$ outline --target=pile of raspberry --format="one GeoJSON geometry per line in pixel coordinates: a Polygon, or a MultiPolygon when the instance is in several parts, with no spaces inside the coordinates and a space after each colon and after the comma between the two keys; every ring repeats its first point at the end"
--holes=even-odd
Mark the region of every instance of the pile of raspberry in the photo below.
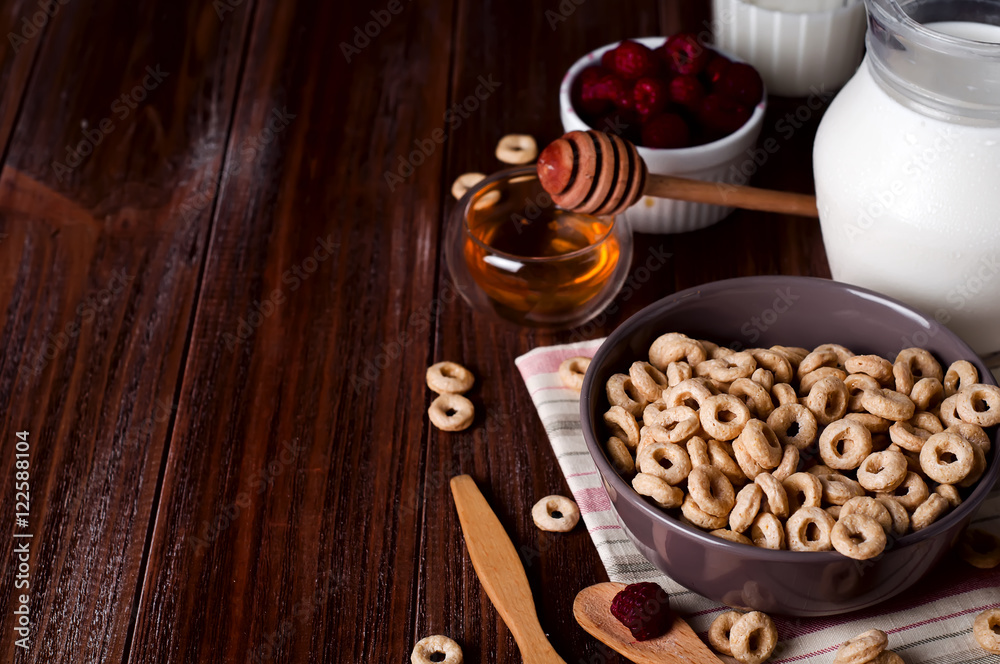
{"type": "Polygon", "coordinates": [[[684,148],[715,141],[736,131],[748,121],[764,93],[762,78],[752,66],[732,61],[699,42],[695,34],[679,33],[667,39],[663,46],[653,49],[627,39],[602,56],[600,66],[589,66],[574,81],[572,100],[576,111],[586,123],[594,129],[617,133],[638,145],[653,148],[684,148]]]}

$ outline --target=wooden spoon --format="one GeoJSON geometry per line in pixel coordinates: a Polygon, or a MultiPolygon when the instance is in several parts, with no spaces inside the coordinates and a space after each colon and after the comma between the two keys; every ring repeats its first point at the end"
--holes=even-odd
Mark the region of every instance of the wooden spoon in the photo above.
{"type": "Polygon", "coordinates": [[[819,217],[815,196],[682,178],[649,173],[645,163],[632,143],[616,135],[595,131],[573,131],[545,147],[537,162],[537,172],[542,186],[560,207],[599,216],[620,214],[643,196],[648,196],[813,217],[819,217]]]}
{"type": "Polygon", "coordinates": [[[574,614],[577,621],[584,630],[625,657],[640,664],[667,664],[678,662],[689,664],[722,664],[685,621],[675,614],[670,630],[662,636],[645,641],[636,641],[628,629],[610,613],[610,606],[615,595],[625,588],[625,584],[609,583],[597,584],[583,589],[576,597],[574,604],[574,614]]]}
{"type": "Polygon", "coordinates": [[[470,476],[463,475],[452,478],[450,484],[469,555],[481,583],[515,639],[525,664],[566,664],[549,643],[538,621],[530,587],[522,564],[510,539],[496,516],[470,476]]]}

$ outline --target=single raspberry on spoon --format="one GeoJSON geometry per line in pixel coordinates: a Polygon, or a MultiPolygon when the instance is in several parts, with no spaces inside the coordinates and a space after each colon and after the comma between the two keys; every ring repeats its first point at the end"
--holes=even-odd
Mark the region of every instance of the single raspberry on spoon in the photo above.
{"type": "Polygon", "coordinates": [[[691,144],[690,130],[687,124],[680,115],[672,113],[666,113],[655,117],[645,123],[642,128],[641,145],[645,147],[669,149],[674,149],[687,147],[691,144]]]}
{"type": "Polygon", "coordinates": [[[669,630],[672,622],[672,617],[669,610],[669,595],[656,583],[645,582],[629,585],[617,594],[612,601],[611,610],[612,615],[628,628],[636,640],[643,641],[661,636],[669,630]]]}

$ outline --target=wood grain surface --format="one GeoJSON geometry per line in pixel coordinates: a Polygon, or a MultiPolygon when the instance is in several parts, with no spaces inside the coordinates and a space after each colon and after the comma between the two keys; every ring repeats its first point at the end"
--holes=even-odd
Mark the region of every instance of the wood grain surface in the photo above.
{"type": "MultiPolygon", "coordinates": [[[[505,133],[531,133],[543,144],[561,135],[555,91],[566,69],[584,52],[619,38],[707,30],[710,3],[666,0],[496,2],[380,0],[345,3],[292,0],[45,2],[12,0],[0,20],[7,41],[0,55],[0,140],[4,146],[0,185],[0,510],[15,512],[15,431],[31,432],[30,645],[14,645],[16,578],[12,517],[0,529],[0,662],[405,662],[418,638],[447,633],[462,645],[468,661],[520,662],[516,644],[476,580],[447,488],[452,475],[473,476],[521,554],[543,628],[565,661],[621,661],[574,624],[571,604],[579,589],[607,578],[585,529],[562,535],[542,533],[531,524],[530,506],[543,495],[568,491],[512,360],[537,345],[602,336],[644,305],[682,288],[726,277],[775,273],[829,276],[816,221],[743,211],[704,231],[674,236],[636,236],[633,268],[655,258],[654,279],[627,287],[606,312],[580,329],[552,334],[489,322],[470,311],[451,287],[441,246],[454,206],[449,184],[464,171],[496,171],[495,143],[505,133]],[[460,361],[475,372],[476,423],[466,432],[449,435],[428,427],[424,368],[441,358],[460,361]]],[[[809,193],[811,140],[826,100],[772,100],[762,138],[778,147],[750,169],[755,185],[809,193]]]]}

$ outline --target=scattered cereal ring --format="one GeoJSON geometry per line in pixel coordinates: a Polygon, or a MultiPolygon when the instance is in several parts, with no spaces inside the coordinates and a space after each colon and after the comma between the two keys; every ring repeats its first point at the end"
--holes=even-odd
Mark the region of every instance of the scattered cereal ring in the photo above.
{"type": "Polygon", "coordinates": [[[802,360],[811,352],[807,349],[799,347],[792,347],[777,345],[773,345],[770,350],[777,352],[787,358],[791,364],[794,372],[798,367],[802,360]]]}
{"type": "Polygon", "coordinates": [[[991,447],[991,442],[990,438],[980,426],[962,422],[945,430],[950,433],[954,433],[960,436],[968,442],[981,448],[984,453],[990,451],[991,447]]]}
{"type": "Polygon", "coordinates": [[[708,450],[708,446],[705,440],[697,436],[694,436],[687,440],[685,447],[692,464],[692,469],[705,465],[711,465],[711,460],[708,450]]]}
{"type": "Polygon", "coordinates": [[[944,397],[944,391],[941,381],[933,377],[925,377],[916,382],[909,395],[918,410],[926,411],[940,403],[944,397]]]}
{"type": "Polygon", "coordinates": [[[781,482],[775,479],[768,471],[757,475],[754,479],[754,483],[761,487],[764,495],[761,505],[761,511],[772,513],[779,518],[787,518],[789,514],[789,504],[787,494],[781,482]]]}
{"type": "Polygon", "coordinates": [[[775,434],[765,422],[757,419],[751,419],[745,425],[737,438],[745,450],[757,464],[766,469],[773,469],[780,463],[783,451],[781,444],[775,434]]]}
{"type": "Polygon", "coordinates": [[[906,458],[900,452],[886,451],[871,453],[857,469],[857,480],[866,490],[874,492],[889,492],[894,490],[905,480],[907,472],[906,458]]]}
{"type": "Polygon", "coordinates": [[[687,379],[673,387],[664,393],[664,401],[668,407],[674,407],[683,405],[696,410],[700,408],[702,403],[713,395],[711,389],[700,379],[687,379]]]}
{"type": "Polygon", "coordinates": [[[828,551],[833,548],[831,537],[832,530],[836,522],[828,512],[817,506],[808,506],[797,510],[790,516],[785,525],[788,548],[793,551],[828,551]]]}
{"type": "Polygon", "coordinates": [[[835,505],[842,505],[852,498],[864,495],[864,489],[855,481],[845,476],[838,474],[819,475],[818,477],[823,487],[823,499],[828,503],[835,505]]]}
{"type": "Polygon", "coordinates": [[[931,432],[912,425],[906,422],[894,422],[889,429],[890,438],[893,443],[906,450],[912,452],[919,453],[927,440],[932,434],[931,432]]]}
{"type": "Polygon", "coordinates": [[[822,379],[814,384],[803,402],[806,406],[815,416],[819,424],[827,425],[842,418],[847,412],[848,393],[846,386],[842,380],[832,377],[822,379]]]}
{"type": "Polygon", "coordinates": [[[737,440],[733,444],[733,448],[735,459],[742,472],[748,479],[753,480],[760,474],[767,470],[760,466],[746,450],[741,441],[737,440]]]}
{"type": "Polygon", "coordinates": [[[910,348],[900,351],[893,366],[896,385],[896,390],[908,396],[916,381],[924,377],[933,377],[942,380],[944,376],[940,365],[927,350],[919,348],[910,348]]]}
{"type": "Polygon", "coordinates": [[[796,472],[781,482],[785,490],[789,507],[789,511],[793,514],[806,507],[821,507],[823,488],[819,478],[812,474],[804,472],[796,472]]]}
{"type": "Polygon", "coordinates": [[[923,412],[917,411],[909,421],[912,426],[921,428],[932,433],[938,433],[944,430],[941,420],[931,412],[923,412]]]}
{"type": "Polygon", "coordinates": [[[709,644],[718,652],[728,656],[732,656],[732,651],[730,645],[730,632],[733,626],[744,614],[734,611],[729,611],[721,614],[713,621],[709,629],[708,636],[709,644]]]}
{"type": "Polygon", "coordinates": [[[831,350],[814,350],[804,357],[798,365],[797,370],[797,374],[800,381],[806,375],[820,368],[825,367],[837,368],[839,361],[837,355],[831,350]]]}
{"type": "Polygon", "coordinates": [[[887,509],[892,521],[892,534],[896,537],[902,537],[910,530],[910,522],[909,513],[896,499],[882,495],[875,498],[887,509]]]}
{"type": "Polygon", "coordinates": [[[750,530],[750,538],[757,547],[766,548],[777,550],[785,548],[785,533],[781,522],[774,514],[766,512],[759,512],[755,518],[750,530]]]}
{"type": "Polygon", "coordinates": [[[972,470],[974,462],[974,455],[973,446],[957,434],[943,432],[930,436],[919,453],[920,467],[927,476],[937,482],[944,484],[954,484],[966,478],[972,470]]]}
{"type": "Polygon", "coordinates": [[[795,473],[798,467],[800,455],[798,448],[792,445],[786,445],[784,449],[781,461],[777,467],[770,472],[778,481],[782,482],[790,476],[795,473]]]}
{"type": "Polygon", "coordinates": [[[827,378],[834,378],[843,382],[848,376],[844,371],[831,367],[822,367],[803,376],[799,383],[799,393],[804,396],[808,395],[814,385],[821,380],[827,378]]]}
{"type": "Polygon", "coordinates": [[[626,410],[620,406],[614,405],[602,416],[605,423],[611,431],[611,435],[619,438],[625,443],[629,450],[635,450],[639,444],[640,434],[639,428],[634,416],[626,410]]]}
{"type": "Polygon", "coordinates": [[[699,416],[694,410],[686,406],[676,406],[659,412],[656,416],[654,422],[648,422],[663,429],[668,435],[667,441],[678,443],[684,442],[698,431],[700,424],[699,416]]]}
{"type": "Polygon", "coordinates": [[[786,383],[775,383],[771,389],[772,396],[779,406],[794,404],[798,404],[798,397],[793,387],[786,383]]]}
{"type": "Polygon", "coordinates": [[[959,552],[963,559],[971,565],[980,569],[992,569],[1000,565],[1000,537],[990,532],[980,529],[969,529],[964,532],[960,541],[959,552]]]}
{"type": "Polygon", "coordinates": [[[864,374],[870,376],[883,385],[890,386],[894,386],[893,364],[881,357],[876,355],[861,355],[848,358],[844,363],[845,370],[850,374],[864,374]]]}
{"type": "Polygon", "coordinates": [[[864,664],[871,661],[880,655],[886,649],[888,641],[886,633],[877,629],[873,629],[858,635],[847,641],[841,645],[834,660],[834,664],[864,664]]]}
{"type": "Polygon", "coordinates": [[[701,510],[713,516],[722,517],[727,517],[735,504],[735,494],[732,484],[720,470],[710,465],[703,465],[691,470],[687,477],[687,482],[689,494],[701,510]]]}
{"type": "Polygon", "coordinates": [[[851,514],[861,514],[869,517],[873,519],[887,532],[891,531],[892,527],[892,519],[886,507],[874,498],[867,496],[861,496],[850,499],[843,505],[840,514],[840,520],[851,514]]]}
{"type": "Polygon", "coordinates": [[[442,635],[433,635],[422,639],[415,644],[410,658],[411,664],[463,664],[463,654],[461,648],[454,640],[442,635]]]}
{"type": "Polygon", "coordinates": [[[936,493],[931,493],[925,501],[914,510],[911,519],[911,527],[915,532],[923,529],[935,522],[948,511],[949,507],[948,501],[940,495],[936,493]]]}
{"type": "Polygon", "coordinates": [[[836,355],[838,362],[838,367],[843,368],[847,360],[855,355],[851,350],[839,344],[828,343],[817,346],[814,351],[822,352],[827,351],[832,352],[836,355]]]}
{"type": "Polygon", "coordinates": [[[869,390],[862,394],[861,400],[863,406],[868,412],[893,421],[906,421],[913,417],[916,407],[906,394],[897,391],[880,389],[878,390],[869,390]]]}
{"type": "Polygon", "coordinates": [[[735,397],[727,394],[721,394],[712,396],[704,400],[699,411],[699,416],[702,427],[712,438],[719,440],[732,440],[739,436],[747,422],[751,419],[749,410],[744,403],[735,397]]]}
{"type": "Polygon", "coordinates": [[[905,664],[904,660],[896,653],[890,650],[885,650],[877,656],[867,664],[905,664]]]}
{"type": "Polygon", "coordinates": [[[442,394],[433,400],[428,409],[428,416],[432,424],[440,430],[450,432],[461,431],[469,427],[474,419],[474,407],[471,401],[459,394],[442,394]]]}
{"type": "Polygon", "coordinates": [[[649,353],[649,361],[653,366],[662,371],[666,369],[671,362],[684,361],[693,368],[707,359],[706,351],[699,341],[680,335],[669,333],[656,338],[650,348],[649,353]]]}
{"type": "Polygon", "coordinates": [[[750,353],[743,351],[724,357],[705,361],[694,366],[695,374],[702,377],[707,377],[721,383],[730,383],[739,378],[749,378],[756,368],[756,362],[750,353]]]}
{"type": "Polygon", "coordinates": [[[973,625],[973,632],[977,641],[982,648],[988,652],[995,654],[1000,654],[1000,609],[994,608],[980,613],[976,618],[973,625]]]}
{"type": "Polygon", "coordinates": [[[629,370],[629,374],[632,384],[649,403],[661,398],[664,390],[669,387],[667,377],[659,370],[646,362],[638,361],[633,363],[629,370]]]}
{"type": "Polygon", "coordinates": [[[729,526],[732,531],[742,533],[751,527],[760,509],[762,500],[764,495],[762,490],[757,484],[751,483],[743,487],[736,496],[735,504],[729,516],[729,526]]]}
{"type": "Polygon", "coordinates": [[[708,441],[708,451],[711,464],[721,470],[735,487],[743,484],[747,479],[747,477],[732,456],[731,447],[728,447],[722,442],[712,439],[708,441]]]}
{"type": "Polygon", "coordinates": [[[877,495],[896,499],[903,507],[909,511],[913,511],[922,503],[926,500],[930,492],[926,484],[922,478],[914,472],[909,471],[904,480],[894,491],[881,493],[877,495]]]}
{"type": "Polygon", "coordinates": [[[667,442],[654,442],[647,445],[637,454],[636,463],[642,473],[658,477],[671,485],[676,485],[687,478],[692,469],[691,462],[685,449],[676,444],[667,442]]]}
{"type": "Polygon", "coordinates": [[[950,427],[958,425],[963,421],[959,416],[957,410],[959,394],[955,394],[950,397],[945,398],[941,403],[938,409],[938,413],[941,421],[946,427],[950,427]]]}
{"type": "Polygon", "coordinates": [[[609,458],[618,473],[622,475],[629,476],[635,473],[635,466],[634,461],[627,447],[623,441],[617,437],[612,436],[607,440],[606,448],[609,458]]]}
{"type": "Polygon", "coordinates": [[[500,139],[496,148],[496,158],[502,162],[510,164],[526,164],[536,160],[538,153],[537,143],[532,136],[524,134],[508,134],[500,139]]]}
{"type": "Polygon", "coordinates": [[[632,480],[633,489],[639,494],[650,498],[664,509],[671,509],[681,506],[684,499],[684,491],[672,486],[658,477],[639,472],[632,480]]]}
{"type": "Polygon", "coordinates": [[[727,540],[731,542],[753,546],[753,542],[745,536],[727,529],[717,529],[710,532],[709,534],[718,538],[727,540]]]}
{"type": "Polygon", "coordinates": [[[984,384],[974,384],[959,391],[956,407],[959,416],[963,421],[983,427],[988,427],[1000,424],[1000,387],[984,384]]]}
{"type": "Polygon", "coordinates": [[[564,360],[559,366],[558,373],[563,384],[568,388],[578,392],[582,391],[583,380],[586,372],[591,362],[591,358],[583,357],[574,357],[564,360]]]}
{"type": "Polygon", "coordinates": [[[940,484],[934,488],[934,493],[935,493],[941,496],[948,502],[949,508],[953,509],[958,507],[962,502],[961,496],[954,485],[946,484],[940,484]]]}
{"type": "Polygon", "coordinates": [[[861,396],[865,391],[879,389],[881,386],[877,380],[870,376],[863,374],[851,374],[844,379],[845,385],[848,389],[849,397],[849,411],[859,411],[863,409],[861,402],[861,396]]]}
{"type": "Polygon", "coordinates": [[[748,351],[757,363],[758,367],[772,372],[773,376],[773,380],[777,383],[789,383],[793,380],[794,372],[791,363],[787,356],[779,352],[772,349],[764,349],[756,348],[748,351]]]}
{"type": "Polygon", "coordinates": [[[877,521],[865,515],[858,513],[844,515],[842,507],[840,518],[833,528],[831,534],[831,540],[834,548],[843,555],[852,559],[865,560],[872,558],[880,554],[884,549],[887,541],[885,531],[877,521]]]}
{"type": "Polygon", "coordinates": [[[640,417],[648,402],[646,398],[638,392],[629,375],[623,374],[615,374],[608,379],[606,386],[607,397],[612,406],[620,406],[630,413],[634,417],[640,417]]]}
{"type": "Polygon", "coordinates": [[[727,524],[727,518],[723,516],[717,516],[709,514],[699,507],[690,494],[685,497],[681,506],[681,511],[684,516],[695,525],[706,530],[712,530],[723,529],[727,524]]]}
{"type": "Polygon", "coordinates": [[[543,498],[534,505],[531,512],[534,523],[541,530],[552,532],[567,532],[573,529],[579,520],[580,512],[575,502],[563,496],[557,495],[551,495],[543,498]]]}
{"type": "Polygon", "coordinates": [[[741,616],[731,628],[729,638],[731,651],[734,657],[744,664],[760,664],[770,657],[777,643],[778,636],[776,628],[770,617],[760,611],[754,611],[741,616]]]}
{"type": "Polygon", "coordinates": [[[470,189],[486,178],[485,174],[477,172],[468,172],[457,177],[451,188],[451,193],[455,199],[461,199],[466,193],[470,189]]]}
{"type": "Polygon", "coordinates": [[[462,394],[469,390],[474,384],[474,376],[469,370],[457,363],[448,361],[443,361],[430,366],[426,372],[426,383],[431,390],[439,394],[462,394]]]}
{"type": "Polygon", "coordinates": [[[747,378],[737,378],[730,386],[728,393],[744,401],[754,416],[765,419],[775,409],[770,394],[763,386],[747,378]]]}
{"type": "MultiPolygon", "coordinates": [[[[765,392],[769,394],[775,383],[774,374],[770,370],[758,367],[751,376],[751,380],[764,388],[765,392]]],[[[771,408],[773,409],[773,404],[769,396],[768,400],[771,404],[771,408]]]]}
{"type": "Polygon", "coordinates": [[[666,369],[666,375],[669,387],[673,387],[684,381],[692,378],[694,374],[691,366],[685,362],[681,361],[679,362],[670,362],[666,369]]]}
{"type": "Polygon", "coordinates": [[[944,390],[945,397],[949,397],[956,394],[964,388],[977,383],[979,378],[978,371],[973,364],[965,360],[960,360],[953,363],[949,368],[942,381],[944,390]]]}
{"type": "Polygon", "coordinates": [[[871,434],[884,433],[889,431],[893,422],[884,418],[866,412],[854,413],[849,413],[845,414],[845,419],[856,421],[866,428],[871,434]]]}
{"type": "Polygon", "coordinates": [[[821,458],[828,467],[840,470],[848,470],[857,468],[871,454],[872,448],[871,434],[863,425],[853,420],[841,419],[831,423],[822,433],[819,440],[819,450],[821,458]]]}
{"type": "Polygon", "coordinates": [[[815,441],[818,430],[818,426],[815,415],[806,406],[796,403],[790,403],[781,405],[773,411],[767,419],[767,423],[782,444],[791,445],[801,450],[808,448],[815,441]]]}

